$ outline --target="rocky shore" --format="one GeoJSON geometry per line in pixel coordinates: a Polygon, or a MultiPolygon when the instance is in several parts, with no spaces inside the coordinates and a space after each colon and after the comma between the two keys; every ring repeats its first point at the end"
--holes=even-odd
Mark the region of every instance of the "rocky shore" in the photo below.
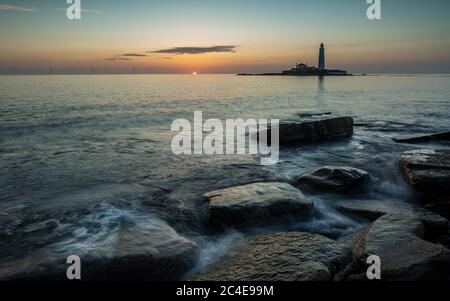
{"type": "MultiPolygon", "coordinates": [[[[352,166],[326,165],[282,181],[265,181],[259,178],[254,182],[222,187],[212,191],[204,191],[201,200],[207,213],[198,217],[206,226],[209,235],[219,235],[231,230],[245,231],[250,228],[266,229],[263,233],[251,232],[245,243],[230,247],[226,254],[197,269],[202,254],[198,242],[182,235],[163,220],[146,221],[138,225],[130,225],[125,221],[117,233],[106,233],[102,243],[91,248],[81,246],[77,254],[83,257],[83,280],[176,280],[285,281],[366,281],[367,258],[371,255],[378,255],[381,260],[382,280],[444,280],[450,278],[450,244],[448,219],[450,210],[450,150],[421,148],[404,152],[397,159],[399,181],[404,181],[417,200],[414,204],[394,199],[349,199],[363,190],[373,180],[369,172],[352,166]],[[272,225],[278,225],[284,221],[313,222],[320,210],[312,199],[315,194],[326,194],[333,209],[346,216],[364,221],[364,225],[347,236],[335,237],[316,231],[300,231],[296,229],[273,230],[272,225]]],[[[280,142],[285,148],[301,144],[323,144],[342,139],[351,140],[355,124],[352,117],[323,117],[332,113],[300,115],[297,119],[280,123],[280,142]]],[[[61,259],[69,255],[63,245],[56,245],[40,248],[35,257],[12,261],[0,267],[0,280],[64,280],[67,266],[61,259]]],[[[396,139],[398,143],[416,143],[430,139],[421,137],[406,140],[396,139]]],[[[0,232],[0,239],[13,239],[3,228],[0,232]]],[[[437,134],[432,140],[447,138],[445,134],[437,134]]],[[[51,225],[46,225],[42,231],[51,231],[51,225]]]]}
{"type": "MultiPolygon", "coordinates": [[[[371,255],[379,256],[381,260],[382,280],[444,280],[450,276],[450,246],[448,221],[450,202],[450,150],[419,149],[405,152],[398,159],[398,167],[403,178],[420,203],[411,204],[395,200],[366,200],[336,201],[333,205],[335,209],[347,215],[366,219],[369,223],[357,232],[345,237],[334,239],[318,234],[293,231],[255,235],[246,245],[237,247],[214,263],[190,276],[189,280],[240,281],[366,281],[367,258],[371,255]]],[[[325,166],[299,176],[292,183],[256,183],[209,192],[204,195],[209,204],[209,222],[221,225],[221,229],[228,227],[240,227],[252,224],[269,224],[276,218],[282,218],[288,215],[294,215],[299,219],[310,219],[314,214],[314,205],[302,194],[301,189],[322,193],[352,195],[371,180],[369,173],[363,170],[346,166],[325,166]]],[[[352,135],[354,123],[350,116],[309,121],[289,121],[280,124],[280,143],[285,144],[325,142],[329,140],[347,138],[352,135]]],[[[447,134],[436,134],[430,138],[418,137],[405,140],[397,139],[398,143],[409,143],[447,138],[447,134]]]]}

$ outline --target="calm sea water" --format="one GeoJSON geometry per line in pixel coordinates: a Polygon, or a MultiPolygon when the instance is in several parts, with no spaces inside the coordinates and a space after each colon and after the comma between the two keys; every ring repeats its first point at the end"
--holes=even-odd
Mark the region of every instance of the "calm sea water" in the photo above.
{"type": "MultiPolygon", "coordinates": [[[[213,189],[262,180],[289,180],[316,167],[328,164],[353,166],[368,170],[373,178],[367,189],[350,198],[413,201],[398,174],[396,160],[403,151],[426,147],[448,148],[448,145],[411,145],[393,143],[392,137],[408,134],[438,132],[450,129],[450,76],[382,76],[319,78],[313,77],[240,77],[229,75],[82,75],[77,76],[0,76],[0,267],[38,260],[39,250],[69,249],[82,246],[91,250],[109,240],[110,247],[114,249],[114,235],[124,227],[132,228],[158,223],[162,232],[172,228],[180,235],[196,241],[202,248],[199,264],[203,265],[223,254],[228,246],[246,239],[248,234],[236,232],[217,235],[209,232],[205,226],[206,206],[201,194],[213,189]],[[203,111],[204,118],[289,118],[301,112],[327,112],[354,117],[356,124],[354,137],[344,141],[282,149],[280,163],[271,167],[262,167],[255,156],[174,156],[170,148],[172,121],[177,118],[192,119],[194,110],[203,111]]],[[[365,223],[339,214],[330,206],[337,196],[308,194],[322,212],[320,217],[305,224],[276,225],[280,229],[296,227],[335,236],[350,233],[365,223]]],[[[260,228],[254,231],[267,231],[271,229],[260,228]]]]}

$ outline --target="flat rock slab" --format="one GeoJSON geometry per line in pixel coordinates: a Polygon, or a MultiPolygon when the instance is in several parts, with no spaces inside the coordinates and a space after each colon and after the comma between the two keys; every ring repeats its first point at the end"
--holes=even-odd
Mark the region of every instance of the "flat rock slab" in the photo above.
{"type": "Polygon", "coordinates": [[[354,188],[356,188],[362,184],[370,178],[368,172],[360,169],[341,166],[326,166],[316,170],[311,173],[300,176],[297,180],[297,184],[304,184],[319,191],[338,192],[344,193],[354,188]]]}
{"type": "MultiPolygon", "coordinates": [[[[353,118],[349,117],[338,117],[334,118],[306,121],[284,121],[279,123],[279,144],[291,144],[301,142],[306,142],[338,138],[351,136],[353,133],[353,118]]],[[[270,142],[270,131],[267,136],[268,136],[270,142]]]]}
{"type": "Polygon", "coordinates": [[[359,259],[362,266],[364,266],[366,260],[369,255],[376,255],[380,257],[381,261],[381,274],[382,280],[403,280],[408,281],[441,279],[450,274],[450,251],[441,245],[432,243],[425,240],[425,228],[420,219],[413,215],[408,213],[394,213],[385,215],[378,219],[372,224],[361,230],[354,238],[352,243],[354,255],[359,259]]]}
{"type": "Polygon", "coordinates": [[[450,132],[441,132],[443,133],[425,134],[410,136],[393,138],[394,141],[400,143],[408,143],[412,144],[417,143],[423,143],[437,141],[450,141],[450,132]]]}
{"type": "Polygon", "coordinates": [[[321,116],[327,115],[331,115],[334,113],[330,112],[302,112],[297,114],[300,118],[307,118],[321,116]]]}
{"type": "Polygon", "coordinates": [[[119,230],[103,235],[92,235],[87,241],[76,243],[70,240],[58,242],[48,246],[39,248],[28,257],[14,260],[0,265],[0,280],[67,280],[66,271],[69,266],[66,262],[68,255],[78,255],[81,261],[81,280],[108,280],[113,281],[128,280],[177,280],[194,265],[198,254],[198,246],[192,241],[179,235],[168,225],[163,220],[149,220],[148,224],[135,227],[125,226],[119,230]]]}
{"type": "Polygon", "coordinates": [[[424,149],[405,152],[400,156],[399,163],[402,172],[408,184],[428,203],[436,203],[440,198],[445,199],[450,195],[450,150],[432,150],[424,149]]]}
{"type": "Polygon", "coordinates": [[[345,277],[346,272],[355,262],[351,249],[335,241],[320,235],[297,232],[286,232],[257,236],[247,245],[233,252],[192,277],[191,280],[198,281],[322,281],[339,280],[345,277]]]}
{"type": "Polygon", "coordinates": [[[448,226],[448,220],[442,216],[420,207],[400,200],[348,200],[344,201],[339,201],[332,203],[339,211],[363,217],[373,221],[385,215],[393,213],[407,213],[415,216],[422,222],[423,222],[427,230],[439,232],[443,232],[447,230],[448,226]]]}
{"type": "Polygon", "coordinates": [[[305,217],[309,217],[312,213],[313,203],[306,198],[301,191],[286,183],[276,182],[261,182],[240,186],[232,187],[220,190],[209,192],[204,195],[209,200],[209,219],[212,224],[217,225],[240,226],[263,222],[272,218],[289,214],[300,214],[305,217]]]}

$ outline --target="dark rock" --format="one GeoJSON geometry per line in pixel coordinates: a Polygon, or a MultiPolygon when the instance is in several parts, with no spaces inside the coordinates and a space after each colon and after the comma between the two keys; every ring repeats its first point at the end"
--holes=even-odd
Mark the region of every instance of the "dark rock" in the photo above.
{"type": "Polygon", "coordinates": [[[450,141],[450,132],[444,132],[440,133],[430,134],[425,134],[406,137],[393,138],[394,141],[400,143],[408,143],[412,144],[417,143],[423,143],[437,141],[450,141]]]}
{"type": "Polygon", "coordinates": [[[353,274],[348,277],[347,277],[346,281],[355,282],[364,282],[368,281],[367,274],[365,273],[361,273],[357,274],[353,274]]]}
{"type": "Polygon", "coordinates": [[[303,113],[298,113],[297,115],[302,118],[309,117],[321,116],[328,115],[332,115],[332,113],[330,112],[301,112],[303,113]]]}
{"type": "Polygon", "coordinates": [[[407,182],[413,190],[417,193],[419,198],[420,198],[429,204],[437,204],[449,201],[450,191],[450,150],[415,150],[403,153],[400,158],[399,161],[400,168],[407,182]]]}
{"type": "Polygon", "coordinates": [[[197,258],[198,247],[195,243],[179,235],[169,226],[162,221],[150,221],[147,225],[132,227],[126,227],[116,232],[109,232],[104,235],[93,235],[84,243],[75,243],[71,240],[61,242],[37,249],[27,257],[8,261],[0,265],[0,280],[67,280],[66,270],[69,266],[66,262],[68,255],[76,255],[80,257],[81,263],[81,280],[175,280],[180,279],[182,275],[192,267],[197,258]]]}
{"type": "Polygon", "coordinates": [[[450,192],[450,151],[446,150],[427,150],[419,150],[409,151],[402,154],[399,160],[400,167],[409,185],[418,192],[428,195],[432,195],[446,193],[450,192]]]}
{"type": "MultiPolygon", "coordinates": [[[[353,133],[353,118],[349,117],[338,117],[334,118],[306,121],[302,122],[297,120],[291,121],[280,122],[279,127],[279,144],[288,144],[306,142],[323,140],[332,139],[351,136],[353,133]]],[[[270,130],[268,133],[268,141],[271,141],[270,136],[270,130]]]]}
{"type": "Polygon", "coordinates": [[[445,198],[441,199],[439,202],[426,204],[425,207],[426,209],[430,210],[448,218],[450,218],[450,196],[446,198],[448,201],[445,200],[445,198]]]}
{"type": "Polygon", "coordinates": [[[370,178],[369,174],[363,170],[349,167],[337,166],[326,166],[316,170],[312,173],[301,176],[297,179],[297,184],[304,184],[317,190],[335,192],[347,192],[351,189],[356,188],[362,184],[370,178]]]}
{"type": "Polygon", "coordinates": [[[301,191],[286,183],[272,182],[261,182],[209,192],[204,195],[209,201],[209,219],[212,224],[217,225],[224,225],[237,226],[263,222],[274,217],[290,214],[301,214],[306,217],[310,216],[313,206],[312,202],[306,199],[301,191]]]}
{"type": "Polygon", "coordinates": [[[333,203],[338,210],[342,212],[359,216],[369,219],[373,221],[387,214],[396,213],[405,213],[410,214],[418,218],[424,225],[427,231],[434,235],[444,233],[448,230],[448,223],[447,219],[435,213],[415,205],[399,200],[347,200],[345,201],[338,201],[333,203]]]}
{"type": "Polygon", "coordinates": [[[192,277],[191,280],[198,281],[319,281],[340,280],[344,279],[356,263],[350,248],[323,236],[298,232],[290,232],[256,236],[248,245],[236,250],[192,277]]]}
{"type": "Polygon", "coordinates": [[[382,280],[404,280],[408,281],[441,279],[450,273],[450,251],[441,245],[432,243],[425,240],[425,228],[420,219],[413,215],[408,213],[394,213],[385,215],[378,219],[372,224],[361,230],[354,238],[352,244],[354,254],[360,261],[360,265],[365,265],[366,259],[371,255],[376,255],[380,257],[381,261],[381,274],[382,280]]]}

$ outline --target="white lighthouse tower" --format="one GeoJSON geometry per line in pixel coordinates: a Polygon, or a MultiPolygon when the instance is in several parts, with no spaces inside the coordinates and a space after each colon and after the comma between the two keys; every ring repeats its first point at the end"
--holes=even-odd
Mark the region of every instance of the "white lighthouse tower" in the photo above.
{"type": "Polygon", "coordinates": [[[319,58],[318,67],[319,71],[324,71],[325,69],[325,50],[324,45],[325,44],[321,43],[319,51],[319,58]]]}

